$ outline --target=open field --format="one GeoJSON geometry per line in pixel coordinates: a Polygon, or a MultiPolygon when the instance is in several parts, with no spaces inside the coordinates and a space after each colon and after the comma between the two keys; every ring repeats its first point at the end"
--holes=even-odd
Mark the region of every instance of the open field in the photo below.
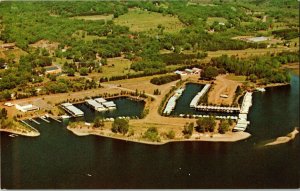
{"type": "Polygon", "coordinates": [[[0,58],[7,59],[8,59],[12,58],[17,60],[17,62],[22,55],[26,55],[28,53],[23,50],[19,48],[15,47],[16,48],[8,50],[0,49],[0,58]]]}
{"type": "Polygon", "coordinates": [[[113,15],[111,14],[107,15],[94,15],[80,16],[70,17],[74,19],[90,20],[111,20],[113,19],[113,15]]]}
{"type": "MultiPolygon", "coordinates": [[[[235,91],[238,85],[241,85],[241,83],[236,81],[230,80],[228,79],[226,75],[219,75],[221,76],[217,76],[216,81],[215,79],[214,84],[209,92],[208,97],[208,102],[209,104],[224,105],[230,105],[234,102],[233,101],[235,95],[235,91]],[[229,98],[225,98],[219,97],[222,95],[227,95],[228,97],[229,98]]],[[[235,78],[238,79],[240,78],[235,78]]]]}
{"type": "Polygon", "coordinates": [[[177,17],[172,16],[168,15],[164,16],[163,15],[159,13],[143,11],[139,9],[132,9],[134,10],[130,10],[127,14],[119,16],[118,18],[114,19],[114,21],[116,24],[125,26],[129,27],[131,31],[139,32],[153,30],[157,30],[157,25],[161,25],[165,27],[165,32],[175,32],[181,30],[184,26],[179,20],[177,17]]]}
{"type": "Polygon", "coordinates": [[[225,78],[229,80],[240,82],[245,82],[246,80],[246,76],[237,76],[233,74],[229,74],[228,76],[227,74],[225,78]]]}

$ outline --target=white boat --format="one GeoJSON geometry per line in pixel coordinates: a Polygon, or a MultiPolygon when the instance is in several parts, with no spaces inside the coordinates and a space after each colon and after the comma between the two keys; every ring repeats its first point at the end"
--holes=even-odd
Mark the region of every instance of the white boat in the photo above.
{"type": "Polygon", "coordinates": [[[257,91],[264,92],[266,91],[265,88],[256,88],[257,91]]]}
{"type": "Polygon", "coordinates": [[[67,119],[72,118],[70,116],[66,115],[61,115],[63,116],[59,116],[63,119],[67,119]]]}
{"type": "Polygon", "coordinates": [[[15,134],[11,134],[8,136],[13,137],[17,137],[19,135],[15,134]]]}

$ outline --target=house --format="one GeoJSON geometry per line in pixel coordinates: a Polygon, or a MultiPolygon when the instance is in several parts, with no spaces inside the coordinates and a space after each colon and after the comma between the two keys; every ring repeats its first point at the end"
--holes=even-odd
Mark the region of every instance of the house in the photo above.
{"type": "Polygon", "coordinates": [[[24,112],[39,110],[39,107],[36,106],[31,104],[25,103],[23,104],[16,104],[15,106],[17,110],[24,112]]]}
{"type": "Polygon", "coordinates": [[[45,69],[45,74],[58,74],[62,72],[62,69],[60,67],[56,66],[51,66],[43,68],[45,69]]]}

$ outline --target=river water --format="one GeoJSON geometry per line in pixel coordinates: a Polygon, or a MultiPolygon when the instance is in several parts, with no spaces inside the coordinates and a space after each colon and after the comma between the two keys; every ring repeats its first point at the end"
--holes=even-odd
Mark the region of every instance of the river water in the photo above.
{"type": "Polygon", "coordinates": [[[98,188],[299,188],[299,136],[294,140],[288,143],[274,146],[262,147],[263,144],[279,136],[283,136],[292,131],[294,127],[299,126],[299,77],[292,76],[291,86],[268,88],[265,93],[257,92],[253,94],[253,105],[250,110],[249,118],[251,123],[247,131],[253,134],[249,139],[233,143],[187,142],[170,143],[160,146],[146,145],[93,136],[77,137],[65,128],[66,125],[51,120],[50,124],[40,120],[41,125],[32,124],[41,132],[40,137],[34,138],[21,137],[11,138],[5,133],[1,133],[1,188],[25,188],[29,189],[38,188],[59,188],[63,189],[98,188]]]}

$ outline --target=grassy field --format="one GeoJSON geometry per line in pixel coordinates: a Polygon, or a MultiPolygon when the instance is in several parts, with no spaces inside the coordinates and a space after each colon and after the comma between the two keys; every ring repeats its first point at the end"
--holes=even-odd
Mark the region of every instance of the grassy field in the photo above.
{"type": "Polygon", "coordinates": [[[111,20],[113,19],[113,15],[111,14],[107,15],[92,15],[84,16],[80,16],[70,17],[74,19],[90,20],[103,20],[108,21],[106,20],[111,20]]]}
{"type": "Polygon", "coordinates": [[[165,32],[174,32],[178,31],[184,27],[184,25],[180,22],[178,18],[169,15],[163,16],[163,15],[159,13],[143,11],[139,9],[132,9],[126,14],[114,19],[114,22],[117,24],[129,27],[131,31],[140,32],[142,31],[157,30],[157,26],[160,24],[165,27],[165,32]]]}
{"type": "Polygon", "coordinates": [[[107,65],[103,66],[102,65],[103,72],[101,73],[93,73],[88,76],[91,77],[104,77],[119,76],[124,75],[130,73],[136,73],[135,71],[131,70],[130,69],[131,63],[133,63],[129,60],[121,57],[117,57],[115,58],[108,58],[107,61],[107,65]]]}
{"type": "Polygon", "coordinates": [[[207,20],[207,24],[210,25],[214,23],[215,21],[218,22],[223,22],[224,23],[228,20],[222,17],[208,17],[207,20]]]}
{"type": "Polygon", "coordinates": [[[246,76],[237,76],[233,74],[230,74],[226,76],[226,79],[235,81],[240,82],[245,82],[246,80],[246,76]]]}

